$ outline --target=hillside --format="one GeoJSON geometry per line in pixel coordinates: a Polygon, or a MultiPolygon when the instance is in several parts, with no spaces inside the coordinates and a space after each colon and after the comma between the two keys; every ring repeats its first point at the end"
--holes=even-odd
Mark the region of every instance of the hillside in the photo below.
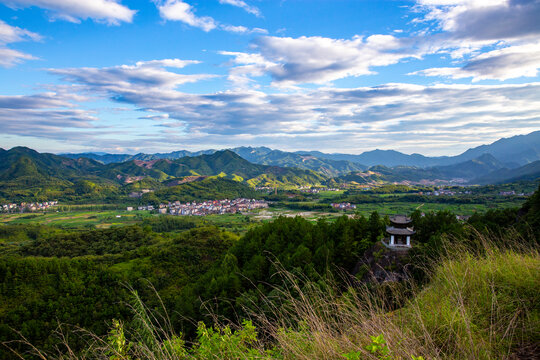
{"type": "Polygon", "coordinates": [[[145,200],[157,198],[156,202],[179,201],[184,203],[186,202],[242,198],[254,198],[261,195],[246,184],[232,180],[221,178],[208,178],[203,180],[186,183],[175,186],[162,188],[147,196],[145,195],[145,200]]]}
{"type": "Polygon", "coordinates": [[[16,147],[6,151],[0,152],[0,176],[8,176],[8,172],[11,172],[12,179],[29,174],[38,174],[41,176],[46,176],[68,180],[76,179],[82,176],[93,176],[103,167],[99,162],[89,159],[82,158],[76,159],[71,159],[52,154],[44,153],[40,153],[34,150],[24,147],[16,147]],[[24,166],[21,161],[24,157],[24,166]],[[15,167],[19,168],[16,171],[15,167]]]}
{"type": "Polygon", "coordinates": [[[354,171],[364,170],[367,168],[360,164],[342,160],[333,160],[320,158],[309,154],[286,152],[278,150],[274,150],[264,147],[252,148],[254,147],[239,147],[231,150],[249,161],[259,164],[287,167],[294,167],[302,169],[311,170],[318,172],[326,176],[336,176],[348,173],[354,171]]]}
{"type": "Polygon", "coordinates": [[[471,180],[470,183],[475,184],[490,184],[507,183],[519,181],[527,181],[536,180],[540,178],[540,160],[539,160],[515,169],[502,168],[489,173],[471,180]]]}

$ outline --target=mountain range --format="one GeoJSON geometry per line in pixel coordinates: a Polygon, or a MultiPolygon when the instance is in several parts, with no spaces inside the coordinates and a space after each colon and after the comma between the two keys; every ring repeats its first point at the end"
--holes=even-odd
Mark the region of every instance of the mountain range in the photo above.
{"type": "Polygon", "coordinates": [[[396,152],[377,150],[359,155],[288,152],[261,147],[240,147],[228,150],[207,150],[194,153],[186,151],[177,151],[173,153],[141,154],[136,155],[96,153],[58,155],[38,152],[24,147],[16,147],[9,150],[0,149],[0,192],[11,195],[20,194],[27,196],[47,190],[49,195],[71,189],[75,194],[81,187],[87,189],[106,188],[113,192],[121,188],[123,192],[146,188],[158,188],[174,186],[210,177],[233,180],[250,186],[283,187],[311,186],[324,184],[331,185],[346,183],[369,184],[434,181],[439,180],[473,184],[489,184],[525,180],[529,181],[540,178],[540,131],[528,135],[499,140],[492,144],[470,149],[460,155],[453,157],[428,158],[418,154],[408,155],[396,152]],[[368,163],[381,163],[370,167],[353,161],[358,156],[368,163]],[[330,159],[317,156],[330,156],[335,158],[330,159]],[[437,161],[439,165],[428,165],[437,161]]]}
{"type": "Polygon", "coordinates": [[[169,181],[177,178],[217,176],[243,182],[252,186],[296,186],[320,184],[325,181],[326,177],[314,171],[294,168],[254,164],[244,159],[232,151],[227,150],[196,156],[186,156],[178,159],[130,160],[124,162],[104,164],[98,161],[83,157],[75,159],[47,153],[39,153],[31,149],[23,147],[16,147],[7,151],[0,148],[0,181],[7,182],[23,182],[36,185],[52,181],[63,182],[73,182],[83,180],[90,180],[96,182],[126,184],[148,178],[160,181],[169,181]]]}
{"type": "MultiPolygon", "coordinates": [[[[292,167],[316,171],[330,177],[337,176],[364,170],[371,166],[382,165],[387,167],[404,166],[424,168],[455,165],[476,159],[485,154],[491,155],[501,163],[502,167],[510,169],[519,167],[540,159],[540,131],[536,131],[529,134],[500,139],[490,144],[469,149],[461,154],[454,156],[429,157],[419,154],[406,154],[393,150],[375,150],[356,155],[352,154],[334,153],[330,154],[317,151],[303,151],[289,152],[262,147],[238,147],[229,149],[248,161],[259,164],[292,167]]],[[[127,154],[81,153],[61,154],[66,157],[75,158],[86,157],[105,163],[121,162],[133,160],[177,159],[189,156],[196,156],[213,153],[219,150],[210,149],[196,152],[183,150],[166,153],[145,154],[141,153],[133,155],[127,154]]]]}

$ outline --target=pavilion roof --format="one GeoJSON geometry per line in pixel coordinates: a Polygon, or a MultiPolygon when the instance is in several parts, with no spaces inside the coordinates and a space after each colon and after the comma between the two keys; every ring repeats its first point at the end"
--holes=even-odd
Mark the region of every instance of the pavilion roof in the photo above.
{"type": "Polygon", "coordinates": [[[404,215],[396,215],[391,217],[390,216],[390,221],[395,224],[407,224],[412,222],[412,220],[411,218],[404,215]]]}
{"type": "Polygon", "coordinates": [[[388,227],[387,225],[386,230],[386,232],[392,235],[412,235],[416,233],[413,228],[404,228],[388,227]]]}

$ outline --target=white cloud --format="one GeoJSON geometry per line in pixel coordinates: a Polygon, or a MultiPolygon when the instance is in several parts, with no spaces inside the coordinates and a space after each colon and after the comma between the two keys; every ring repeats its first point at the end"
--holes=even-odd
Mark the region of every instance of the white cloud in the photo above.
{"type": "Polygon", "coordinates": [[[491,79],[500,80],[512,79],[522,77],[536,77],[540,68],[540,43],[516,46],[512,46],[479,54],[471,59],[467,64],[462,67],[431,68],[412,73],[430,76],[438,76],[449,77],[454,79],[471,78],[475,81],[491,79]]]}
{"type": "Polygon", "coordinates": [[[259,28],[250,29],[244,26],[238,26],[227,24],[222,24],[211,17],[207,16],[199,17],[195,15],[195,9],[187,3],[181,0],[154,0],[162,18],[166,20],[175,21],[180,21],[188,25],[199,28],[206,32],[216,29],[218,29],[233,33],[242,34],[251,34],[253,33],[266,34],[267,30],[259,28]]]}
{"type": "Polygon", "coordinates": [[[182,84],[195,82],[213,77],[213,75],[203,74],[189,75],[176,73],[165,69],[167,67],[178,68],[182,68],[187,65],[199,63],[198,61],[173,59],[142,61],[138,62],[134,65],[125,65],[101,68],[84,68],[50,69],[49,71],[54,74],[62,76],[66,81],[74,83],[81,83],[87,85],[91,85],[93,90],[99,91],[120,91],[124,89],[130,89],[130,91],[151,91],[152,89],[171,90],[182,84]]]}
{"type": "Polygon", "coordinates": [[[427,10],[426,20],[437,20],[443,30],[453,34],[455,38],[474,40],[511,40],[537,37],[540,33],[540,1],[536,0],[420,0],[417,2],[427,10]]]}
{"type": "Polygon", "coordinates": [[[226,25],[222,25],[221,28],[226,31],[236,33],[247,33],[250,31],[247,27],[241,26],[226,25]]]}
{"type": "Polygon", "coordinates": [[[424,42],[430,46],[433,53],[449,53],[453,59],[464,63],[461,67],[443,67],[426,69],[413,73],[431,76],[441,76],[455,79],[470,78],[474,81],[489,79],[504,80],[522,77],[536,77],[540,66],[539,56],[540,18],[540,1],[536,0],[418,0],[419,8],[426,13],[422,21],[434,22],[443,33],[427,36],[424,42]]]}
{"type": "Polygon", "coordinates": [[[222,54],[236,56],[234,63],[242,65],[231,70],[232,75],[238,74],[258,76],[266,72],[271,75],[276,84],[315,83],[319,84],[351,76],[369,75],[374,73],[373,67],[392,65],[403,59],[420,56],[411,47],[407,47],[400,39],[390,35],[373,35],[366,38],[356,36],[349,40],[345,39],[334,39],[322,37],[301,37],[297,38],[265,36],[259,39],[255,43],[259,52],[250,54],[242,53],[222,52],[222,54]]]}
{"type": "Polygon", "coordinates": [[[82,19],[86,19],[90,18],[94,20],[107,23],[111,25],[117,25],[123,22],[131,22],[136,11],[120,4],[114,0],[0,0],[0,1],[13,8],[24,8],[34,6],[48,10],[52,12],[52,17],[78,23],[82,19]]]}
{"type": "Polygon", "coordinates": [[[181,0],[168,0],[157,4],[158,9],[162,18],[166,20],[181,21],[191,26],[199,28],[207,32],[216,28],[218,23],[212,18],[207,16],[199,17],[195,15],[193,7],[181,0]]]}
{"type": "Polygon", "coordinates": [[[235,26],[231,25],[221,24],[220,29],[230,32],[234,33],[247,34],[266,34],[269,32],[265,29],[259,28],[256,28],[250,29],[244,26],[235,26]]]}
{"type": "Polygon", "coordinates": [[[23,61],[35,59],[32,55],[8,48],[7,45],[11,43],[29,40],[32,41],[37,41],[41,40],[41,36],[39,34],[17,27],[11,26],[1,20],[0,21],[0,66],[5,67],[10,67],[23,61]]]}
{"type": "Polygon", "coordinates": [[[17,27],[11,26],[1,20],[0,21],[0,45],[4,45],[6,44],[28,40],[37,41],[41,40],[43,38],[39,34],[17,27]]]}
{"type": "Polygon", "coordinates": [[[7,48],[0,47],[0,66],[5,67],[11,67],[26,60],[33,60],[36,58],[31,55],[15,50],[7,48]]]}
{"type": "Polygon", "coordinates": [[[218,1],[222,4],[226,4],[234,6],[239,7],[252,14],[259,17],[261,16],[261,12],[260,11],[257,7],[249,5],[245,1],[241,0],[220,0],[218,1]]]}
{"type": "Polygon", "coordinates": [[[201,61],[193,60],[170,59],[161,59],[163,60],[158,60],[142,61],[136,62],[136,67],[143,67],[147,66],[152,67],[164,67],[179,68],[183,68],[186,66],[194,64],[199,64],[201,61]]]}

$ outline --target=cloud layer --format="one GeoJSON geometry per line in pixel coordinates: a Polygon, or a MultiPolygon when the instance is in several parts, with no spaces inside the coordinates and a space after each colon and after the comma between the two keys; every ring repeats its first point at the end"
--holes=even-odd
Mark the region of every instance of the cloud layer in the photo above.
{"type": "Polygon", "coordinates": [[[535,130],[540,122],[540,83],[513,85],[441,85],[425,86],[406,84],[395,84],[347,89],[329,87],[288,93],[265,93],[261,91],[242,89],[205,94],[190,94],[175,89],[179,84],[200,79],[169,71],[162,66],[172,62],[180,67],[186,62],[180,60],[155,60],[134,65],[105,68],[53,69],[51,73],[62,76],[64,80],[77,85],[86,93],[102,96],[117,102],[130,104],[147,114],[140,117],[155,123],[154,141],[164,144],[191,143],[214,145],[252,144],[255,140],[261,144],[291,148],[290,139],[294,139],[294,148],[309,148],[315,140],[328,150],[337,148],[356,152],[377,146],[407,150],[412,148],[423,149],[425,153],[438,153],[430,145],[437,142],[447,147],[458,146],[462,149],[496,139],[503,130],[507,134],[516,134],[535,130]]]}
{"type": "MultiPolygon", "coordinates": [[[[221,147],[258,144],[294,150],[316,148],[328,151],[358,152],[376,147],[437,154],[460,151],[501,137],[538,130],[540,123],[540,20],[540,0],[418,0],[413,9],[415,17],[410,26],[418,26],[421,30],[336,38],[325,36],[268,36],[266,30],[226,24],[203,14],[189,2],[181,0],[153,0],[164,21],[177,21],[206,32],[220,30],[232,33],[261,34],[242,47],[231,49],[225,42],[219,52],[228,71],[229,83],[217,92],[188,93],[183,85],[217,77],[209,73],[184,73],[185,66],[200,64],[198,60],[158,59],[113,66],[52,68],[47,71],[67,84],[50,86],[49,91],[34,95],[0,96],[0,131],[5,134],[63,140],[107,148],[136,146],[142,143],[148,148],[188,146],[221,147]],[[424,85],[392,83],[369,87],[360,85],[363,78],[405,61],[410,61],[407,72],[449,82],[455,78],[466,84],[425,84],[433,79],[422,79],[424,85]],[[109,101],[140,112],[133,120],[145,125],[145,133],[128,123],[108,128],[106,120],[100,120],[100,110],[88,110],[89,98],[109,101]],[[360,78],[352,88],[339,88],[337,79],[360,78]],[[503,81],[521,78],[536,78],[529,83],[509,84],[503,81]],[[429,67],[421,61],[429,57],[437,59],[429,67]],[[484,80],[498,80],[497,85],[481,85],[484,80]],[[104,136],[115,132],[123,134],[116,139],[104,136]]],[[[110,24],[132,22],[135,11],[114,0],[0,0],[14,8],[37,6],[49,10],[52,17],[77,22],[89,18],[110,24]]],[[[41,41],[40,35],[25,29],[9,25],[0,20],[0,66],[12,66],[33,56],[11,48],[11,44],[23,41],[41,41]]],[[[219,0],[220,4],[234,6],[262,18],[260,10],[243,0],[219,0]]]]}

